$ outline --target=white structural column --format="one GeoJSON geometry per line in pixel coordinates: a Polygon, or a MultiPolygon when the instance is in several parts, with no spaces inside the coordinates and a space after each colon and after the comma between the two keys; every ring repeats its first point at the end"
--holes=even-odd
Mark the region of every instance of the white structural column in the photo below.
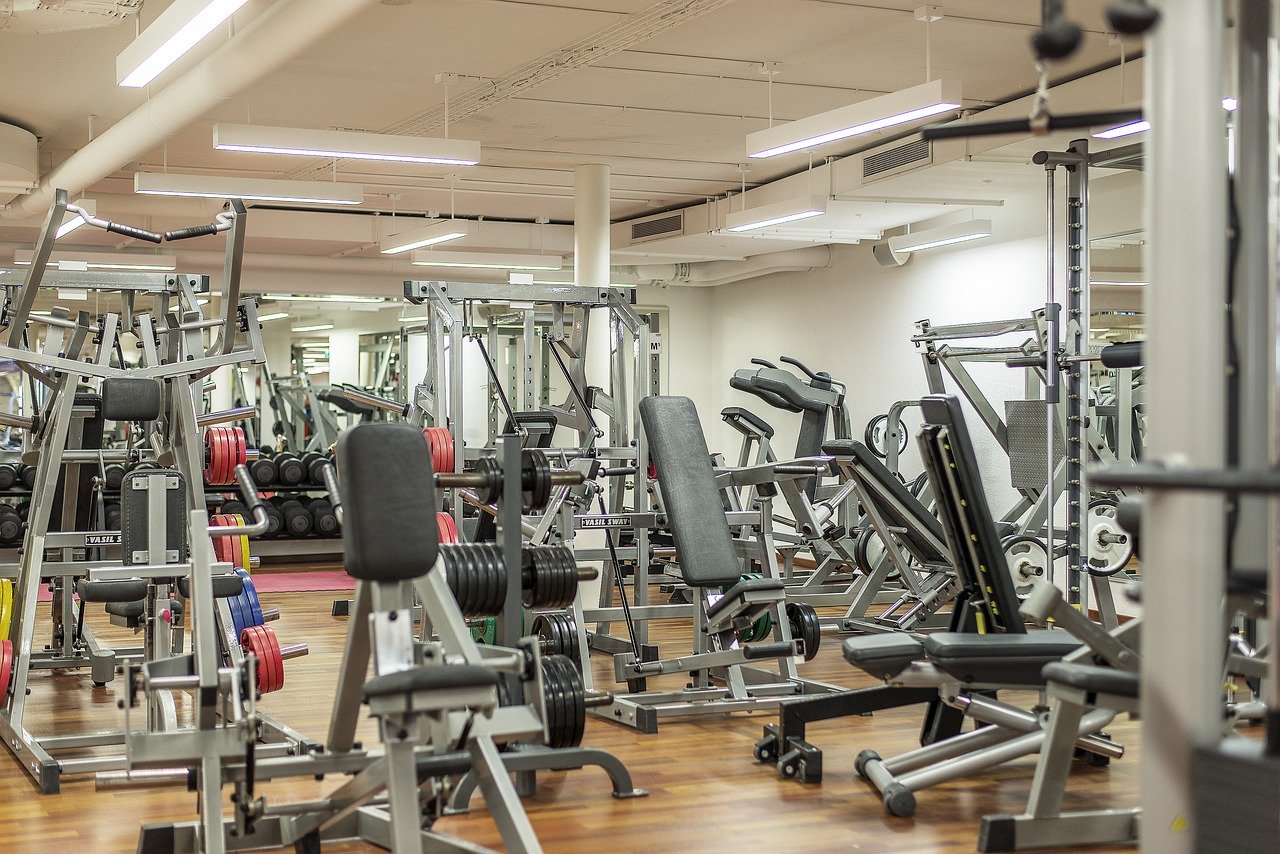
{"type": "MultiPolygon", "coordinates": [[[[606,165],[579,165],[575,170],[574,285],[582,287],[607,287],[610,282],[610,168],[606,165]]],[[[588,383],[608,389],[610,343],[607,309],[597,309],[590,312],[586,373],[588,383]]],[[[599,419],[597,423],[601,429],[608,431],[607,421],[599,419]]]]}
{"type": "MultiPolygon", "coordinates": [[[[1145,170],[1149,331],[1146,355],[1148,378],[1148,459],[1173,465],[1220,467],[1224,464],[1226,207],[1227,153],[1223,96],[1225,10],[1223,0],[1161,0],[1162,19],[1148,43],[1145,110],[1152,125],[1145,170]]],[[[1223,713],[1220,681],[1225,637],[1221,604],[1224,590],[1224,504],[1220,495],[1148,491],[1145,496],[1142,541],[1144,610],[1142,684],[1143,737],[1141,850],[1147,854],[1191,854],[1194,844],[1191,810],[1190,761],[1193,748],[1218,742],[1223,713]]]]}
{"type": "Polygon", "coordinates": [[[329,383],[334,384],[347,383],[359,385],[359,355],[360,334],[357,330],[336,329],[329,332],[329,383]]]}

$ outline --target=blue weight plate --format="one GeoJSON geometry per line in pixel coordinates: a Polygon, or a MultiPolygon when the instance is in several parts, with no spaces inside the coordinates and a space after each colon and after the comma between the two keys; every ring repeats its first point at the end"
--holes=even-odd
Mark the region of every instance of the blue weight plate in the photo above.
{"type": "Polygon", "coordinates": [[[259,626],[265,623],[259,599],[256,591],[256,587],[247,573],[245,573],[243,579],[243,595],[249,607],[250,614],[252,619],[249,625],[259,626]]]}

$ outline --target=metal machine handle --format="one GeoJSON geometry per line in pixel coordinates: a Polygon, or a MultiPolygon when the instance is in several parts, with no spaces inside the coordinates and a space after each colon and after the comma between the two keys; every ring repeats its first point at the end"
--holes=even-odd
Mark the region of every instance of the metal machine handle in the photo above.
{"type": "Polygon", "coordinates": [[[163,234],[166,241],[174,241],[216,234],[219,230],[217,224],[209,224],[170,231],[163,234]]]}
{"type": "Polygon", "coordinates": [[[207,533],[211,536],[229,536],[233,535],[258,536],[266,532],[269,526],[269,520],[264,506],[258,495],[257,488],[246,466],[238,465],[235,469],[235,478],[254,521],[252,524],[236,526],[208,526],[207,533]]]}

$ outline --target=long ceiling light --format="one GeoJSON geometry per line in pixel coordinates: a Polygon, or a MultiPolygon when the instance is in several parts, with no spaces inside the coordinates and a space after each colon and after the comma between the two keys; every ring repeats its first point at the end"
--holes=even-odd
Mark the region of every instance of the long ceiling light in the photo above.
{"type": "Polygon", "coordinates": [[[328,324],[318,324],[303,326],[297,326],[292,328],[292,333],[303,333],[316,332],[330,330],[334,329],[334,324],[330,323],[328,324]]]}
{"type": "Polygon", "coordinates": [[[827,212],[827,200],[821,196],[804,196],[798,198],[729,213],[726,217],[726,230],[730,232],[744,232],[823,215],[827,212]]]}
{"type": "Polygon", "coordinates": [[[291,316],[286,312],[275,312],[259,315],[258,316],[258,322],[264,322],[271,321],[285,318],[291,316]]]}
{"type": "MultiPolygon", "coordinates": [[[[176,257],[172,255],[155,255],[143,254],[79,252],[72,250],[54,251],[50,256],[50,266],[56,266],[60,269],[147,271],[172,271],[177,269],[176,257]]],[[[14,251],[14,264],[20,266],[27,266],[31,264],[34,251],[19,249],[14,251]]]]}
{"type": "Polygon", "coordinates": [[[891,250],[896,253],[909,253],[989,237],[992,233],[992,222],[986,219],[977,219],[924,230],[889,238],[888,243],[891,250]]]}
{"type": "Polygon", "coordinates": [[[767,158],[806,149],[897,125],[905,124],[960,109],[962,105],[960,82],[952,80],[934,80],[918,86],[879,96],[844,107],[782,124],[746,135],[748,157],[767,158]]]}
{"type": "Polygon", "coordinates": [[[363,203],[364,197],[363,185],[357,184],[317,181],[298,181],[233,177],[219,177],[170,173],[135,173],[135,192],[140,194],[252,200],[341,205],[358,205],[363,203]]]}
{"type": "Polygon", "coordinates": [[[411,263],[417,266],[520,270],[561,270],[565,264],[563,256],[546,253],[506,253],[439,251],[415,251],[411,263]]]}
{"type": "MultiPolygon", "coordinates": [[[[85,219],[77,212],[69,212],[64,215],[63,220],[55,234],[55,239],[61,239],[86,223],[85,219]]],[[[82,209],[90,216],[96,216],[96,200],[90,199],[81,199],[73,203],[78,207],[82,209]]]]}
{"type": "Polygon", "coordinates": [[[134,88],[145,86],[244,5],[248,0],[175,0],[145,30],[116,57],[118,86],[134,88]]]}
{"type": "Polygon", "coordinates": [[[220,150],[260,153],[463,166],[477,165],[480,158],[480,143],[473,140],[386,135],[374,133],[260,126],[217,123],[213,129],[214,148],[220,150]]]}
{"type": "Polygon", "coordinates": [[[388,236],[379,241],[382,254],[396,254],[465,237],[470,233],[470,223],[466,220],[447,219],[435,221],[430,224],[388,236]]]}
{"type": "MultiPolygon", "coordinates": [[[[1148,131],[1151,127],[1150,121],[1144,119],[1116,126],[1093,134],[1093,138],[1104,139],[1111,139],[1120,138],[1148,131]]],[[[1223,109],[1229,112],[1233,112],[1237,109],[1238,101],[1232,97],[1225,97],[1222,101],[1223,109]]]]}

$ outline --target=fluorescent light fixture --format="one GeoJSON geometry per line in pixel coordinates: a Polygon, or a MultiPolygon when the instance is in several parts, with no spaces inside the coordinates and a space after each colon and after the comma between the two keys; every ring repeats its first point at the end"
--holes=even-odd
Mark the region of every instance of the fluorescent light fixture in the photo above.
{"type": "Polygon", "coordinates": [[[960,82],[951,80],[934,80],[921,85],[868,99],[858,103],[748,134],[746,138],[748,157],[767,158],[816,147],[828,143],[902,124],[906,124],[960,109],[962,105],[960,82]]]}
{"type": "MultiPolygon", "coordinates": [[[[1150,122],[1144,119],[1110,128],[1106,130],[1093,134],[1093,138],[1106,139],[1111,139],[1124,137],[1148,131],[1151,127],[1150,122]]],[[[1236,99],[1231,97],[1222,98],[1222,107],[1229,112],[1233,112],[1237,109],[1238,103],[1236,99]]]]}
{"type": "MultiPolygon", "coordinates": [[[[85,220],[77,213],[69,212],[64,214],[64,218],[55,234],[55,239],[60,239],[86,224],[85,220]]],[[[82,199],[72,203],[91,216],[96,216],[96,200],[90,199],[82,199]]]]}
{"type": "Polygon", "coordinates": [[[502,253],[447,251],[415,251],[411,263],[417,266],[520,270],[561,270],[565,264],[563,256],[545,253],[502,253]]]}
{"type": "Polygon", "coordinates": [[[265,322],[285,318],[291,316],[286,312],[274,312],[272,313],[263,314],[258,316],[258,322],[265,322]]]}
{"type": "Polygon", "coordinates": [[[389,135],[351,131],[336,131],[217,123],[213,129],[214,149],[244,152],[463,166],[477,165],[480,158],[480,142],[472,140],[389,135]]]}
{"type": "Polygon", "coordinates": [[[248,0],[175,0],[165,11],[116,57],[117,81],[120,86],[135,88],[146,85],[244,5],[248,0]]]}
{"type": "Polygon", "coordinates": [[[891,250],[896,253],[909,253],[989,237],[992,233],[992,224],[990,220],[982,219],[962,222],[889,238],[888,243],[891,250]]]}
{"type": "Polygon", "coordinates": [[[218,177],[170,173],[135,173],[135,192],[141,194],[251,200],[343,205],[358,205],[363,203],[364,197],[363,185],[358,184],[316,181],[297,181],[232,177],[218,177]]]}
{"type": "Polygon", "coordinates": [[[379,242],[382,254],[396,254],[465,237],[470,233],[470,223],[465,220],[446,219],[433,222],[429,224],[385,237],[379,242]]]}
{"type": "Polygon", "coordinates": [[[327,324],[318,324],[293,327],[291,332],[298,333],[316,332],[330,330],[334,328],[334,324],[331,323],[327,324]]]}
{"type": "MultiPolygon", "coordinates": [[[[50,256],[50,265],[67,269],[99,270],[152,271],[172,271],[177,269],[176,257],[172,255],[153,255],[145,254],[78,252],[73,250],[53,251],[50,256]]],[[[14,253],[14,265],[25,266],[30,265],[34,251],[18,249],[14,253]]]]}
{"type": "Polygon", "coordinates": [[[1112,139],[1124,137],[1148,131],[1151,126],[1149,121],[1145,120],[1139,120],[1110,128],[1106,130],[1093,134],[1093,138],[1106,139],[1112,139]]]}
{"type": "Polygon", "coordinates": [[[827,200],[821,196],[806,196],[798,198],[729,213],[726,217],[726,230],[730,232],[743,232],[822,215],[827,212],[827,200]]]}
{"type": "Polygon", "coordinates": [[[264,294],[260,296],[261,301],[282,302],[326,302],[356,304],[376,304],[385,302],[384,298],[379,297],[350,296],[334,294],[294,295],[282,295],[264,294]]]}

